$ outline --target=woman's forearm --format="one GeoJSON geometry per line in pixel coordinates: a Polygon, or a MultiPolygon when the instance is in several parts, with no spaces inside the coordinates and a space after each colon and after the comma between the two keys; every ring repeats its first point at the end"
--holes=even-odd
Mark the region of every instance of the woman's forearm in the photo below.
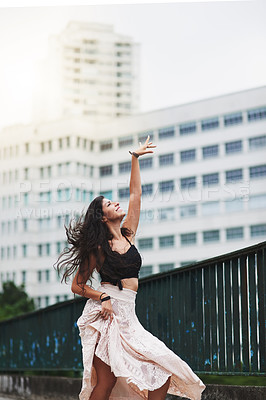
{"type": "Polygon", "coordinates": [[[89,287],[88,285],[84,284],[83,284],[80,286],[76,284],[72,284],[71,288],[72,292],[81,296],[89,298],[96,300],[100,300],[100,296],[103,292],[95,290],[89,287]]]}
{"type": "Polygon", "coordinates": [[[130,194],[137,194],[141,195],[142,190],[141,187],[141,183],[140,170],[138,158],[136,158],[133,154],[132,156],[131,169],[130,184],[129,186],[130,190],[130,194]]]}

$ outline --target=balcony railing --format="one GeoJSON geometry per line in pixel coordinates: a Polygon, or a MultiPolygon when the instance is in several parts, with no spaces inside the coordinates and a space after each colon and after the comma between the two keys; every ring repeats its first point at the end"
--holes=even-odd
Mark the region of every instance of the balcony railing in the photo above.
{"type": "MultiPolygon", "coordinates": [[[[266,241],[237,251],[192,264],[182,268],[140,279],[140,285],[137,297],[137,314],[144,327],[157,336],[170,348],[189,364],[196,373],[212,373],[250,375],[262,375],[266,373],[265,358],[265,346],[266,330],[265,326],[266,306],[266,241]]],[[[58,304],[27,314],[0,323],[0,371],[51,370],[82,370],[80,341],[76,321],[82,312],[86,299],[79,298],[58,304]]]]}

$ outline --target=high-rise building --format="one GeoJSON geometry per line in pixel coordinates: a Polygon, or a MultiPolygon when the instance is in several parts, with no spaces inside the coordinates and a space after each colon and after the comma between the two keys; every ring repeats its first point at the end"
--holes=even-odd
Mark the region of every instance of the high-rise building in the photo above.
{"type": "Polygon", "coordinates": [[[58,35],[50,37],[49,44],[49,53],[47,59],[40,63],[36,89],[33,113],[35,122],[46,121],[58,119],[67,116],[83,116],[98,121],[130,115],[138,111],[139,103],[139,44],[135,43],[130,37],[116,33],[111,25],[83,22],[70,22],[64,30],[58,35]]]}
{"type": "Polygon", "coordinates": [[[144,141],[148,133],[157,147],[152,155],[147,155],[139,158],[142,180],[142,208],[139,228],[136,237],[136,244],[143,258],[141,276],[164,271],[245,247],[266,240],[266,86],[239,92],[105,122],[96,123],[80,117],[73,117],[42,124],[6,128],[1,133],[0,156],[0,181],[1,187],[0,210],[0,275],[1,283],[11,278],[17,284],[25,283],[27,291],[40,307],[71,297],[70,287],[60,284],[52,265],[66,244],[64,225],[74,216],[85,210],[93,197],[102,194],[107,198],[119,201],[122,208],[126,210],[129,198],[129,180],[131,157],[128,151],[137,149],[139,141],[144,141]]]}

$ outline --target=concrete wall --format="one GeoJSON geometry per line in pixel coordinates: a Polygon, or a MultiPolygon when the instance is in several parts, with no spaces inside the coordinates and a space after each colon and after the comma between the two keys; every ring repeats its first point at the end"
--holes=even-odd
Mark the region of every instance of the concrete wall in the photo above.
{"type": "MultiPolygon", "coordinates": [[[[0,395],[11,395],[20,400],[26,399],[31,400],[78,400],[78,394],[81,388],[81,379],[77,378],[54,377],[36,376],[30,376],[28,377],[16,375],[0,375],[0,395]]],[[[203,393],[202,400],[266,400],[266,386],[261,387],[257,386],[209,385],[205,385],[207,386],[203,393]]],[[[172,396],[168,395],[166,400],[181,400],[181,397],[172,396]]]]}

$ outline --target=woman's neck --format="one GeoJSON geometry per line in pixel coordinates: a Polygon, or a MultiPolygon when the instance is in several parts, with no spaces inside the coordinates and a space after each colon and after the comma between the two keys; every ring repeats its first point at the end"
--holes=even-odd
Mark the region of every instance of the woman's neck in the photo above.
{"type": "Polygon", "coordinates": [[[123,236],[121,232],[120,221],[118,222],[120,223],[114,224],[108,224],[108,227],[113,237],[112,241],[113,240],[118,241],[122,239],[123,237],[123,236]]]}

